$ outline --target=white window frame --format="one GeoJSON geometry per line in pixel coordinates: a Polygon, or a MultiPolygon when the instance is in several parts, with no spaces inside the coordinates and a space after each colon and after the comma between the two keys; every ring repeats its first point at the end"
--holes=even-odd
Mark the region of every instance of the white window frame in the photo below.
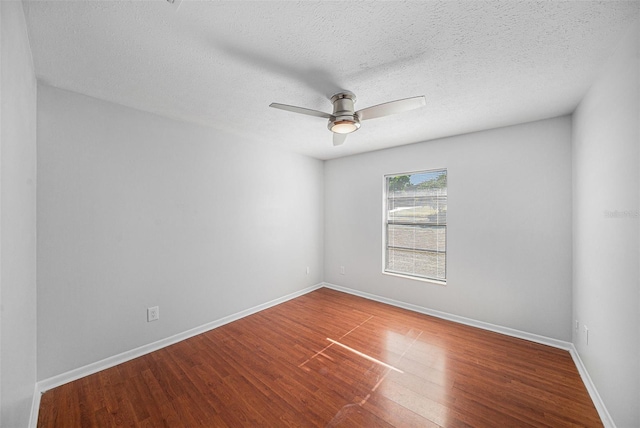
{"type": "MultiPolygon", "coordinates": [[[[387,270],[387,264],[388,236],[387,232],[388,220],[387,216],[388,214],[387,205],[388,201],[387,188],[387,181],[389,177],[393,177],[407,175],[445,171],[448,180],[448,168],[436,168],[432,169],[386,174],[382,177],[382,181],[383,193],[382,191],[383,201],[382,206],[383,210],[382,217],[383,218],[382,225],[382,274],[404,278],[441,285],[447,285],[448,272],[447,268],[448,262],[447,263],[448,256],[446,248],[447,248],[446,242],[448,233],[448,220],[445,224],[445,279],[428,277],[414,274],[387,270]]],[[[447,196],[448,194],[448,183],[447,185],[447,196]]],[[[448,208],[448,199],[447,201],[447,210],[448,208]]]]}

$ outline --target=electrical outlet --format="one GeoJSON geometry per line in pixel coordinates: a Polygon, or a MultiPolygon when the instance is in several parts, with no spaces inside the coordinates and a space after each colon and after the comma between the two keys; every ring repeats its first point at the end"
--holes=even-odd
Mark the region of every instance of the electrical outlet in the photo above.
{"type": "Polygon", "coordinates": [[[579,331],[579,320],[575,320],[575,330],[578,331],[579,331]]]}
{"type": "Polygon", "coordinates": [[[154,306],[147,309],[147,321],[149,322],[157,320],[159,320],[159,308],[158,306],[154,306]]]}
{"type": "Polygon", "coordinates": [[[310,274],[310,267],[307,266],[306,269],[306,273],[307,275],[310,274]]]}
{"type": "Polygon", "coordinates": [[[587,326],[585,325],[583,326],[585,334],[586,342],[587,346],[589,343],[589,330],[587,326]]]}
{"type": "Polygon", "coordinates": [[[340,270],[339,271],[341,275],[345,275],[345,268],[344,266],[340,266],[340,270]]]}

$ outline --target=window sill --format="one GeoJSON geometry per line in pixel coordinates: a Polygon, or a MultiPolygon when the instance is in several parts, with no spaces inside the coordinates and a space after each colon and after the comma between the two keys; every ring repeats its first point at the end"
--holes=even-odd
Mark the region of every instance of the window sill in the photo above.
{"type": "Polygon", "coordinates": [[[386,271],[382,271],[383,274],[402,278],[424,282],[440,285],[442,286],[446,286],[447,284],[446,279],[445,281],[420,277],[408,275],[392,272],[386,271]]]}

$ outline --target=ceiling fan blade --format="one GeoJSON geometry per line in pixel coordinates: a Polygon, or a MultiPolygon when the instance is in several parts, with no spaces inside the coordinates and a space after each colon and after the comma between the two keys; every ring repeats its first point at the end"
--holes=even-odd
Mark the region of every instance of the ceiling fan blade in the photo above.
{"type": "Polygon", "coordinates": [[[395,114],[415,109],[426,105],[426,101],[425,96],[418,96],[389,102],[365,108],[356,112],[361,121],[395,114]]]}
{"type": "Polygon", "coordinates": [[[345,141],[347,137],[348,134],[333,133],[333,145],[336,146],[342,145],[345,141]]]}
{"type": "Polygon", "coordinates": [[[270,103],[270,107],[276,108],[292,112],[302,114],[319,117],[328,119],[331,118],[331,114],[315,110],[299,107],[282,104],[276,103],[270,103]]]}

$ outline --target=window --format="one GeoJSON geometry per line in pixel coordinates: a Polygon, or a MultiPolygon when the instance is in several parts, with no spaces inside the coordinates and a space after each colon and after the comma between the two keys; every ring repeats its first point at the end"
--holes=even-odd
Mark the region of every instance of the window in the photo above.
{"type": "Polygon", "coordinates": [[[447,171],[444,169],[385,176],[385,202],[384,225],[385,240],[384,257],[384,272],[443,282],[446,281],[446,225],[447,203],[447,171]]]}

